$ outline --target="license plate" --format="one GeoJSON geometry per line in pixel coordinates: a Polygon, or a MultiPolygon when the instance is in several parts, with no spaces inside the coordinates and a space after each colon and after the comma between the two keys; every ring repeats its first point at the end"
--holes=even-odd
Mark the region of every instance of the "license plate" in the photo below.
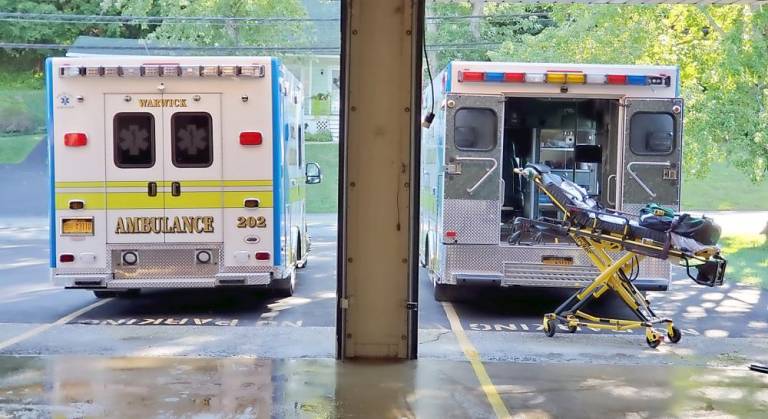
{"type": "Polygon", "coordinates": [[[63,218],[61,226],[61,235],[94,235],[93,218],[63,218]]]}
{"type": "Polygon", "coordinates": [[[542,256],[541,260],[543,264],[548,265],[568,266],[573,265],[574,261],[573,262],[573,257],[567,256],[542,256]]]}

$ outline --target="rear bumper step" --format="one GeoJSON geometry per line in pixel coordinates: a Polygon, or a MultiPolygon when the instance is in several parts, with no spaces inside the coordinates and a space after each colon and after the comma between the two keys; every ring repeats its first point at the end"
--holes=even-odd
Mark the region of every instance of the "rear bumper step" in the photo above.
{"type": "Polygon", "coordinates": [[[61,274],[53,275],[52,282],[57,286],[68,288],[91,289],[129,289],[152,288],[211,288],[235,286],[269,286],[272,281],[272,273],[227,273],[225,274],[218,274],[214,277],[208,278],[145,278],[115,279],[111,274],[87,275],[61,274]]]}

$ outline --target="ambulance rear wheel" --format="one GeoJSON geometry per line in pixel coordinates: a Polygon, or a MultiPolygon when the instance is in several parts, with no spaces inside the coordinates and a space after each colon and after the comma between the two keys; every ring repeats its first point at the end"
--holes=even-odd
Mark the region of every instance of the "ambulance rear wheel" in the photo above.
{"type": "Polygon", "coordinates": [[[440,284],[435,283],[434,286],[434,297],[436,301],[441,302],[453,302],[458,300],[458,287],[454,285],[440,284]]]}
{"type": "Polygon", "coordinates": [[[295,288],[295,270],[292,270],[290,275],[285,278],[274,281],[273,280],[272,291],[276,297],[281,298],[291,297],[293,295],[295,288]]]}
{"type": "Polygon", "coordinates": [[[298,269],[302,269],[306,267],[307,262],[307,258],[304,254],[303,249],[301,237],[300,236],[298,241],[297,239],[296,259],[297,261],[296,266],[298,269]]]}
{"type": "Polygon", "coordinates": [[[108,291],[96,290],[98,291],[93,291],[94,296],[97,298],[102,299],[107,298],[111,298],[116,296],[116,292],[112,291],[108,291]]]}

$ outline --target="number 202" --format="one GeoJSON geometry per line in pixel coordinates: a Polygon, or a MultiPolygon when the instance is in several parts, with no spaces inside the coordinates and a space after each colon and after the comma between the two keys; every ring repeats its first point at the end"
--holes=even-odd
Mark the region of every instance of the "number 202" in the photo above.
{"type": "Polygon", "coordinates": [[[267,224],[266,223],[266,218],[262,216],[254,217],[255,216],[244,217],[242,216],[237,218],[237,228],[266,228],[267,224]]]}

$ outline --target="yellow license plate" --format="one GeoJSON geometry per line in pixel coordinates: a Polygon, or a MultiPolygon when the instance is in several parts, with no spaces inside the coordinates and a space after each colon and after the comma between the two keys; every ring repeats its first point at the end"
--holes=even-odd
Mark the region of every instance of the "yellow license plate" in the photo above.
{"type": "Polygon", "coordinates": [[[61,225],[62,227],[61,231],[62,235],[94,235],[93,218],[80,218],[70,219],[64,218],[61,225]]]}
{"type": "Polygon", "coordinates": [[[542,256],[542,263],[546,265],[569,266],[574,264],[573,257],[565,256],[542,256]]]}

